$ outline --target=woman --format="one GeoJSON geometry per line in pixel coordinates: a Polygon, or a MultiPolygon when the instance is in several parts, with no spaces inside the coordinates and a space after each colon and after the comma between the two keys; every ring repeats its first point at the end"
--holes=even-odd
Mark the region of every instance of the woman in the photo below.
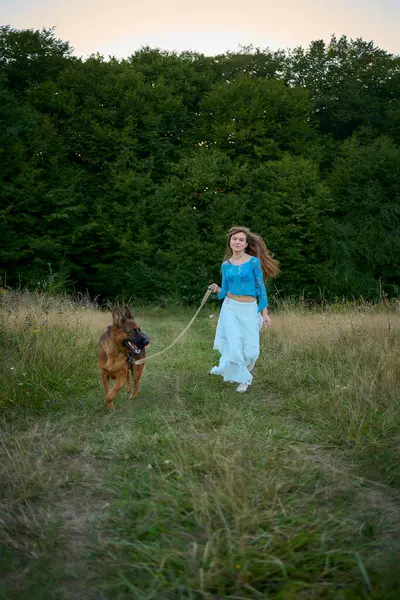
{"type": "Polygon", "coordinates": [[[218,293],[218,298],[224,300],[221,310],[215,337],[214,346],[221,354],[219,365],[211,370],[211,374],[223,375],[224,381],[238,382],[237,392],[246,392],[253,379],[251,372],[259,355],[259,333],[262,326],[270,328],[271,321],[268,311],[268,301],[265,283],[269,277],[279,274],[279,267],[277,261],[273,259],[262,238],[245,227],[232,227],[227,234],[228,240],[227,248],[222,267],[222,288],[214,283],[208,288],[214,293],[218,293]]]}

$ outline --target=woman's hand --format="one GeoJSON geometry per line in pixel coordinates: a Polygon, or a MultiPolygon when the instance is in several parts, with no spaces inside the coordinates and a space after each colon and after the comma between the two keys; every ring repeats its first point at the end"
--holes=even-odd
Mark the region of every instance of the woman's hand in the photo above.
{"type": "Polygon", "coordinates": [[[272,326],[272,322],[270,316],[269,317],[268,313],[264,313],[263,316],[263,327],[267,328],[271,328],[272,326]]]}
{"type": "Polygon", "coordinates": [[[217,284],[213,283],[207,288],[213,293],[220,293],[221,289],[217,284]]]}

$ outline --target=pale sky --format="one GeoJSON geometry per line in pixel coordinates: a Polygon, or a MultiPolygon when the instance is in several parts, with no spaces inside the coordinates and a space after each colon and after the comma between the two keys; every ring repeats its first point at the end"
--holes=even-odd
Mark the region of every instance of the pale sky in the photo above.
{"type": "Polygon", "coordinates": [[[400,0],[200,0],[196,2],[188,0],[0,0],[0,23],[17,28],[39,28],[55,26],[57,37],[70,42],[78,56],[99,52],[105,56],[113,55],[119,58],[127,57],[143,45],[177,51],[194,50],[210,55],[237,49],[239,45],[253,45],[261,48],[284,49],[301,45],[305,48],[313,39],[328,39],[333,34],[374,41],[377,46],[396,54],[400,54],[400,0]]]}

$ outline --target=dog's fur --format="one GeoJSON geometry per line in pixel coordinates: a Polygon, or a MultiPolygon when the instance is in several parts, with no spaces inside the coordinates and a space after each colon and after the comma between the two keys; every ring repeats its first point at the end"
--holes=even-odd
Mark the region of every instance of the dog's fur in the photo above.
{"type": "Polygon", "coordinates": [[[129,398],[134,398],[138,391],[139,383],[144,367],[144,363],[140,365],[134,365],[134,359],[145,358],[146,354],[145,348],[149,342],[148,336],[140,330],[129,308],[125,307],[123,314],[119,308],[114,308],[112,312],[113,324],[107,328],[100,340],[98,350],[98,364],[105,391],[107,408],[114,408],[114,399],[124,384],[130,394],[129,398]],[[110,389],[109,383],[110,379],[115,380],[114,386],[110,389]],[[133,381],[133,386],[131,390],[131,377],[133,381]]]}

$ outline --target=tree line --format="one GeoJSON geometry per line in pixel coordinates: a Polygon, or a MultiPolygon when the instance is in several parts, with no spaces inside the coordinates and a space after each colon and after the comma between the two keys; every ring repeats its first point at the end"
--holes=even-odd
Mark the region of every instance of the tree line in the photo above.
{"type": "Polygon", "coordinates": [[[7,26],[0,29],[0,278],[3,285],[86,291],[103,298],[132,297],[138,301],[168,299],[198,301],[210,281],[219,280],[220,264],[226,243],[225,232],[233,225],[244,225],[261,234],[281,265],[281,274],[270,284],[270,294],[308,298],[312,300],[359,297],[375,299],[381,294],[398,295],[400,264],[400,58],[362,39],[332,38],[328,44],[320,40],[285,52],[250,47],[212,57],[192,52],[174,53],[145,47],[122,60],[94,55],[84,60],[75,56],[69,43],[57,38],[53,29],[17,30],[7,26]]]}

